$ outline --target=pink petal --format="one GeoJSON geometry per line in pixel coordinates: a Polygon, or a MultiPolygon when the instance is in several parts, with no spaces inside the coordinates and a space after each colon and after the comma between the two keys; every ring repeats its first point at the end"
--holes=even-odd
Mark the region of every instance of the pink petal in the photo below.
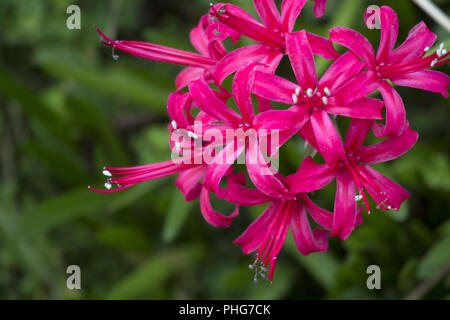
{"type": "Polygon", "coordinates": [[[423,56],[424,54],[424,48],[429,47],[431,48],[437,38],[436,34],[430,31],[424,22],[420,22],[415,26],[411,29],[406,40],[396,49],[392,53],[387,62],[389,64],[395,64],[407,62],[423,56]]]}
{"type": "Polygon", "coordinates": [[[358,151],[361,147],[367,135],[371,128],[373,121],[371,120],[356,119],[352,119],[348,128],[345,140],[344,147],[347,153],[354,153],[358,151]]]}
{"type": "Polygon", "coordinates": [[[386,123],[385,127],[381,136],[399,135],[404,130],[406,122],[406,114],[402,98],[398,93],[387,81],[381,80],[379,83],[379,89],[385,103],[386,111],[386,123]]]}
{"type": "Polygon", "coordinates": [[[245,174],[241,173],[237,173],[228,176],[227,183],[227,201],[240,206],[252,206],[259,205],[265,203],[270,202],[272,199],[258,190],[245,187],[245,174]],[[242,179],[244,182],[238,181],[242,179]]]}
{"type": "Polygon", "coordinates": [[[195,49],[203,55],[205,56],[209,56],[208,42],[209,42],[207,35],[205,31],[205,27],[208,25],[208,21],[209,19],[208,15],[203,15],[199,23],[196,27],[191,30],[190,35],[190,40],[195,49]]]}
{"type": "Polygon", "coordinates": [[[211,205],[210,200],[210,192],[205,188],[203,188],[200,195],[200,208],[203,216],[206,221],[213,226],[220,227],[229,227],[232,221],[239,213],[238,207],[234,210],[232,214],[228,216],[226,216],[214,210],[211,205]]]}
{"type": "Polygon", "coordinates": [[[294,193],[302,193],[313,192],[317,190],[321,189],[329,184],[333,181],[336,176],[337,171],[337,167],[326,164],[319,165],[314,162],[311,157],[307,157],[302,163],[296,173],[291,175],[286,178],[287,184],[289,185],[289,189],[294,193]]]}
{"type": "Polygon", "coordinates": [[[312,0],[315,1],[314,11],[315,15],[317,18],[321,18],[324,14],[326,9],[327,0],[312,0]]]}
{"type": "Polygon", "coordinates": [[[321,229],[316,229],[312,232],[305,208],[303,205],[296,203],[293,213],[291,224],[291,228],[294,240],[297,247],[300,252],[304,255],[308,255],[313,252],[322,252],[327,250],[328,246],[327,238],[328,236],[328,231],[321,229]]]}
{"type": "Polygon", "coordinates": [[[329,113],[353,118],[368,119],[374,119],[381,120],[383,119],[382,110],[384,106],[383,101],[377,99],[371,98],[362,98],[343,105],[335,105],[330,103],[323,108],[329,113]]]}
{"type": "Polygon", "coordinates": [[[257,44],[239,48],[231,52],[225,56],[217,63],[216,68],[214,72],[214,77],[216,85],[221,85],[225,78],[235,72],[243,66],[251,62],[258,62],[272,52],[272,49],[264,45],[257,44]]]}
{"type": "Polygon", "coordinates": [[[304,30],[291,34],[286,34],[286,51],[288,55],[290,60],[298,83],[304,88],[312,88],[314,89],[317,85],[317,76],[315,63],[314,59],[308,40],[306,33],[304,30]]]}
{"type": "Polygon", "coordinates": [[[242,122],[242,117],[234,111],[219,99],[205,81],[203,78],[198,80],[190,83],[189,88],[191,95],[194,100],[200,108],[204,112],[224,123],[232,126],[236,126],[242,122]]]}
{"type": "Polygon", "coordinates": [[[170,119],[176,121],[178,127],[185,128],[190,125],[190,124],[184,112],[189,109],[192,102],[192,99],[189,93],[173,93],[169,95],[167,108],[170,119]]]}
{"type": "Polygon", "coordinates": [[[260,191],[269,196],[276,199],[292,199],[294,198],[283,183],[277,176],[273,169],[269,167],[265,158],[260,149],[258,140],[251,138],[249,140],[249,146],[246,155],[246,165],[249,177],[253,183],[260,191]]]}
{"type": "Polygon", "coordinates": [[[325,59],[334,60],[336,60],[340,56],[338,52],[334,49],[332,42],[328,39],[324,37],[312,33],[306,32],[307,36],[312,52],[314,55],[318,55],[325,59]]]}
{"type": "Polygon", "coordinates": [[[410,197],[409,193],[402,187],[386,177],[369,166],[360,166],[360,170],[363,170],[372,182],[382,191],[392,204],[393,208],[398,211],[402,202],[406,199],[410,197]]]}
{"type": "Polygon", "coordinates": [[[314,133],[318,147],[320,152],[327,162],[331,163],[335,161],[345,159],[345,155],[342,143],[334,125],[328,115],[324,110],[316,109],[312,112],[311,119],[311,123],[314,133]]]}
{"type": "Polygon", "coordinates": [[[252,123],[254,116],[254,110],[252,102],[251,91],[254,82],[255,74],[255,64],[251,63],[236,73],[235,77],[234,77],[232,86],[233,96],[235,100],[236,104],[240,111],[244,119],[248,123],[252,123]]]}
{"type": "Polygon", "coordinates": [[[450,77],[444,73],[432,70],[426,70],[405,74],[401,74],[390,77],[390,80],[395,84],[399,86],[410,87],[438,93],[442,94],[444,98],[450,97],[448,90],[450,83],[450,77]]]}
{"type": "Polygon", "coordinates": [[[282,24],[282,33],[289,33],[293,31],[296,21],[307,0],[284,0],[282,3],[281,12],[282,18],[281,16],[282,24]]]}
{"type": "Polygon", "coordinates": [[[327,70],[320,79],[319,83],[321,87],[328,87],[332,92],[336,90],[341,86],[345,84],[352,79],[362,71],[365,66],[351,51],[349,51],[339,57],[327,70]]]}
{"type": "Polygon", "coordinates": [[[184,87],[188,86],[190,82],[197,80],[205,75],[205,71],[203,68],[187,67],[178,74],[175,81],[176,86],[177,90],[178,91],[182,90],[184,87]]]}
{"type": "MultiPolygon", "coordinates": [[[[230,38],[232,43],[235,44],[241,37],[241,33],[225,24],[222,23],[218,21],[207,27],[206,32],[208,38],[210,42],[214,41],[218,41],[220,42],[226,40],[229,36],[230,38]]],[[[209,50],[211,50],[211,47],[209,47],[209,50]]]]}
{"type": "Polygon", "coordinates": [[[397,40],[398,34],[399,24],[397,16],[394,10],[387,6],[382,6],[380,10],[380,16],[381,32],[380,43],[379,48],[377,54],[377,62],[385,62],[391,54],[395,46],[397,40]]]}
{"type": "Polygon", "coordinates": [[[368,71],[358,75],[352,80],[348,82],[339,88],[334,94],[338,104],[343,105],[367,96],[376,90],[379,86],[378,82],[378,78],[376,74],[372,71],[368,71]]]}
{"type": "Polygon", "coordinates": [[[191,201],[199,197],[202,187],[201,180],[204,176],[206,172],[206,166],[198,166],[180,173],[176,179],[175,184],[182,192],[187,202],[191,201]]]}
{"type": "Polygon", "coordinates": [[[281,17],[277,7],[274,0],[253,0],[254,5],[259,16],[262,22],[269,28],[273,30],[281,30],[281,17]]]}
{"type": "Polygon", "coordinates": [[[361,161],[368,164],[372,164],[384,162],[400,157],[402,155],[412,148],[419,138],[418,133],[414,132],[407,124],[407,126],[400,136],[392,136],[381,142],[376,144],[367,146],[363,146],[357,153],[361,161]]]}
{"type": "Polygon", "coordinates": [[[270,134],[273,130],[282,131],[287,130],[296,132],[300,130],[301,128],[309,118],[309,111],[305,108],[293,107],[287,110],[271,110],[260,113],[255,117],[253,124],[253,128],[258,131],[263,129],[267,129],[267,134],[270,134]]]}
{"type": "Polygon", "coordinates": [[[315,204],[311,200],[306,194],[302,194],[301,199],[307,210],[316,223],[328,230],[332,231],[333,225],[334,217],[332,213],[319,207],[315,204]]]}
{"type": "Polygon", "coordinates": [[[249,254],[259,248],[263,241],[266,235],[266,233],[276,214],[280,206],[281,202],[275,201],[269,205],[266,209],[238,238],[234,240],[234,244],[240,245],[244,254],[249,254]]]}
{"type": "Polygon", "coordinates": [[[205,177],[204,183],[206,188],[218,194],[220,193],[219,186],[221,180],[235,161],[244,150],[245,148],[245,141],[240,142],[238,141],[237,145],[233,142],[230,143],[223,148],[215,157],[212,164],[208,164],[208,170],[205,177]]]}
{"type": "Polygon", "coordinates": [[[350,175],[347,171],[343,170],[337,175],[337,186],[334,210],[334,218],[333,229],[331,236],[337,237],[342,240],[346,240],[355,227],[357,213],[355,197],[355,185],[350,175]]]}
{"type": "Polygon", "coordinates": [[[252,92],[258,96],[269,100],[283,103],[288,104],[293,104],[293,100],[292,96],[295,92],[297,85],[283,78],[274,75],[269,73],[261,72],[257,71],[255,75],[255,79],[253,87],[252,92]]]}
{"type": "Polygon", "coordinates": [[[368,65],[370,70],[374,70],[376,65],[375,56],[374,50],[370,42],[361,34],[356,31],[346,27],[335,27],[330,30],[330,40],[339,44],[349,49],[359,57],[368,65]]]}

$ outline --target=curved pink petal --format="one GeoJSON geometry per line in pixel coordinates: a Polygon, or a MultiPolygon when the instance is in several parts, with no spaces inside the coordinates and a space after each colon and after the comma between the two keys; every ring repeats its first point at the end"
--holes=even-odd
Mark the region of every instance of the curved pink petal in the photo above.
{"type": "Polygon", "coordinates": [[[377,62],[385,62],[391,54],[395,46],[398,36],[399,24],[397,16],[394,10],[387,6],[382,6],[380,10],[380,18],[381,32],[380,43],[379,48],[377,54],[377,62]]]}
{"type": "Polygon", "coordinates": [[[321,18],[325,13],[327,2],[327,0],[312,0],[315,1],[314,12],[314,13],[317,18],[321,18]]]}
{"type": "Polygon", "coordinates": [[[297,172],[287,177],[286,180],[290,190],[294,193],[302,193],[313,192],[317,190],[321,189],[329,184],[333,181],[336,176],[338,167],[327,164],[318,165],[314,162],[311,157],[307,157],[302,163],[299,168],[297,172]]]}
{"type": "Polygon", "coordinates": [[[384,162],[400,157],[402,155],[412,148],[417,141],[419,136],[417,132],[413,131],[407,124],[407,126],[400,136],[392,136],[381,142],[373,145],[365,146],[361,147],[357,153],[361,161],[368,164],[372,164],[384,162]]]}
{"type": "Polygon", "coordinates": [[[258,62],[265,57],[270,54],[274,50],[264,45],[257,44],[239,48],[231,52],[225,56],[216,64],[216,68],[213,75],[215,80],[215,84],[219,85],[230,75],[238,70],[243,66],[251,62],[258,62]]]}
{"type": "Polygon", "coordinates": [[[375,56],[374,50],[370,42],[363,35],[356,31],[346,27],[335,27],[330,30],[330,40],[343,46],[349,49],[359,57],[367,64],[370,70],[374,70],[376,65],[375,56]]]}
{"type": "Polygon", "coordinates": [[[329,113],[353,118],[383,120],[382,110],[384,106],[383,101],[377,99],[371,98],[362,98],[351,102],[344,105],[335,105],[330,103],[323,108],[329,113]]]}
{"type": "Polygon", "coordinates": [[[293,213],[291,223],[291,228],[294,240],[297,247],[300,252],[304,255],[308,255],[313,252],[322,252],[327,250],[328,246],[327,237],[328,239],[328,231],[321,229],[315,229],[313,233],[307,216],[306,209],[303,205],[296,203],[293,213]]]}
{"type": "Polygon", "coordinates": [[[293,31],[297,18],[302,10],[307,0],[283,0],[281,9],[282,33],[289,33],[293,31]]]}
{"type": "Polygon", "coordinates": [[[347,153],[354,153],[358,151],[361,147],[364,141],[372,126],[373,122],[372,120],[356,119],[352,119],[348,128],[344,144],[344,148],[347,153]]]}
{"type": "Polygon", "coordinates": [[[251,91],[253,86],[255,75],[255,64],[251,63],[236,73],[236,74],[233,80],[232,88],[233,96],[235,100],[236,104],[240,111],[245,121],[250,124],[253,120],[254,116],[254,110],[252,102],[251,91]]]}
{"type": "Polygon", "coordinates": [[[269,205],[266,209],[238,238],[234,240],[234,244],[240,245],[244,254],[249,254],[259,248],[263,241],[266,236],[267,231],[275,216],[280,206],[280,201],[275,201],[269,205]]]}
{"type": "Polygon", "coordinates": [[[333,225],[334,217],[332,213],[317,206],[306,194],[302,194],[301,199],[307,210],[315,222],[326,229],[331,231],[333,227],[333,225]]]}
{"type": "Polygon", "coordinates": [[[432,70],[426,70],[405,74],[401,74],[390,77],[390,80],[395,84],[399,86],[415,88],[438,93],[442,94],[444,98],[449,98],[450,96],[448,92],[448,89],[450,85],[450,77],[444,73],[432,70]]]}
{"type": "Polygon", "coordinates": [[[355,227],[357,214],[355,196],[355,185],[350,175],[347,171],[343,170],[337,175],[337,186],[334,210],[334,217],[333,228],[331,236],[337,237],[342,240],[346,240],[355,227]]]}
{"type": "Polygon", "coordinates": [[[242,140],[242,143],[237,143],[231,142],[222,149],[214,158],[213,163],[208,164],[208,170],[205,177],[204,181],[205,187],[219,195],[221,193],[219,189],[219,185],[222,178],[227,172],[239,156],[245,149],[245,144],[242,140]]]}
{"type": "Polygon", "coordinates": [[[331,163],[335,161],[345,159],[345,154],[341,140],[337,131],[334,125],[328,115],[324,110],[317,109],[312,112],[310,120],[312,127],[316,140],[319,150],[322,155],[327,162],[331,163]]]}
{"type": "Polygon", "coordinates": [[[198,166],[180,173],[175,181],[175,185],[181,190],[187,202],[191,201],[199,197],[202,187],[201,180],[204,176],[206,172],[206,166],[198,166]]]}
{"type": "Polygon", "coordinates": [[[185,128],[190,125],[189,121],[186,117],[185,110],[188,110],[192,102],[192,99],[189,93],[180,93],[176,92],[178,93],[173,93],[169,95],[167,108],[170,119],[176,122],[177,126],[181,128],[185,128]]]}
{"type": "Polygon", "coordinates": [[[189,90],[192,97],[201,110],[220,121],[224,123],[229,125],[236,126],[242,122],[242,117],[229,107],[217,97],[212,90],[208,85],[204,79],[199,79],[189,84],[189,90]]]}
{"type": "Polygon", "coordinates": [[[218,21],[206,27],[206,33],[208,38],[210,42],[209,48],[209,52],[211,52],[211,46],[210,46],[213,41],[223,41],[229,37],[230,37],[232,43],[235,44],[241,37],[241,33],[227,25],[218,21]]]}
{"type": "Polygon", "coordinates": [[[190,40],[195,49],[203,55],[205,56],[209,56],[208,42],[209,42],[207,35],[205,31],[205,27],[207,27],[209,18],[208,15],[203,15],[200,20],[199,24],[190,31],[190,40]]]}
{"type": "Polygon", "coordinates": [[[345,84],[363,71],[366,65],[358,59],[353,52],[349,51],[339,57],[325,72],[321,78],[319,82],[321,87],[328,87],[332,94],[336,90],[341,86],[345,84]]]}
{"type": "Polygon", "coordinates": [[[259,16],[262,22],[269,28],[273,30],[281,30],[281,17],[277,7],[274,0],[253,0],[254,5],[259,16]]]}
{"type": "Polygon", "coordinates": [[[232,214],[228,216],[226,216],[214,210],[211,205],[210,200],[210,191],[203,187],[200,194],[200,206],[201,212],[204,218],[207,222],[213,226],[220,227],[229,227],[232,221],[239,213],[238,207],[234,210],[232,214]]]}
{"type": "Polygon", "coordinates": [[[178,74],[176,78],[175,83],[177,91],[179,91],[188,86],[190,82],[194,81],[199,79],[205,75],[205,71],[203,68],[187,67],[178,74]]]}
{"type": "Polygon", "coordinates": [[[322,58],[332,60],[336,60],[340,56],[338,52],[334,49],[332,42],[328,39],[326,38],[312,33],[306,32],[306,33],[312,53],[315,55],[321,56],[322,58]]]}
{"type": "Polygon", "coordinates": [[[268,166],[267,162],[259,147],[259,142],[255,139],[249,138],[249,144],[246,155],[246,165],[249,177],[253,183],[260,191],[269,196],[276,199],[291,199],[296,198],[290,194],[287,188],[277,176],[273,168],[268,166]]]}
{"type": "Polygon", "coordinates": [[[386,111],[386,124],[381,137],[387,136],[394,135],[399,135],[404,130],[406,122],[406,114],[403,101],[399,94],[387,81],[381,80],[379,83],[379,89],[385,103],[386,111]]]}
{"type": "Polygon", "coordinates": [[[274,75],[269,73],[257,71],[255,74],[255,79],[252,90],[253,93],[258,96],[269,100],[283,103],[288,104],[293,104],[293,95],[298,85],[295,84],[283,78],[274,75]]]}
{"type": "Polygon", "coordinates": [[[363,170],[370,180],[374,184],[378,187],[378,189],[384,192],[385,197],[389,200],[392,205],[393,209],[398,211],[402,202],[410,197],[409,193],[402,187],[380,173],[375,170],[369,166],[360,166],[360,170],[363,170]]]}
{"type": "Polygon", "coordinates": [[[308,41],[308,38],[305,31],[303,30],[298,32],[290,34],[286,34],[286,51],[290,60],[298,83],[304,88],[316,88],[317,84],[317,75],[315,63],[312,51],[308,41]]]}
{"type": "Polygon", "coordinates": [[[437,38],[436,34],[430,31],[424,22],[420,22],[415,26],[411,29],[406,40],[397,48],[393,51],[386,63],[391,64],[403,63],[424,56],[424,50],[427,46],[431,48],[435,42],[437,38]]]}
{"type": "Polygon", "coordinates": [[[253,122],[253,128],[258,131],[262,129],[266,129],[268,135],[274,130],[283,131],[287,130],[296,132],[301,129],[301,128],[309,118],[309,113],[307,109],[303,108],[293,107],[287,110],[271,110],[260,113],[256,116],[253,122]]]}

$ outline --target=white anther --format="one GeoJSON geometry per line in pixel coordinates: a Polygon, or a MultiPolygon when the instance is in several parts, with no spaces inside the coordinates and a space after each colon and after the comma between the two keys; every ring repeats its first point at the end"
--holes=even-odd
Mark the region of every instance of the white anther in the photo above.
{"type": "Polygon", "coordinates": [[[433,67],[437,64],[438,60],[439,59],[435,59],[431,62],[430,66],[433,67]]]}
{"type": "Polygon", "coordinates": [[[175,143],[175,147],[177,151],[180,151],[181,150],[181,146],[179,141],[176,141],[175,143]]]}
{"type": "Polygon", "coordinates": [[[298,96],[295,94],[293,94],[292,97],[294,104],[297,104],[298,102],[298,96]]]}
{"type": "Polygon", "coordinates": [[[301,91],[301,88],[299,87],[298,86],[295,90],[295,95],[298,95],[296,96],[300,95],[301,91]]]}
{"type": "Polygon", "coordinates": [[[308,88],[306,92],[307,95],[310,99],[313,95],[313,89],[309,88],[308,88]]]}
{"type": "Polygon", "coordinates": [[[445,45],[442,41],[440,44],[439,50],[441,50],[441,52],[444,48],[445,45]]]}
{"type": "Polygon", "coordinates": [[[447,50],[445,49],[442,50],[442,55],[446,55],[447,54],[447,50]]]}
{"type": "Polygon", "coordinates": [[[424,48],[424,51],[427,52],[431,49],[427,46],[427,47],[424,48]]]}
{"type": "Polygon", "coordinates": [[[393,208],[390,206],[386,207],[390,210],[393,208]]]}
{"type": "Polygon", "coordinates": [[[331,94],[331,93],[328,87],[325,87],[324,89],[324,93],[328,96],[332,95],[331,94]]]}
{"type": "Polygon", "coordinates": [[[104,185],[106,189],[110,190],[112,187],[111,183],[107,182],[104,184],[104,185]]]}
{"type": "Polygon", "coordinates": [[[327,105],[328,103],[328,98],[324,96],[323,98],[322,96],[322,101],[324,105],[327,105]]]}
{"type": "Polygon", "coordinates": [[[178,129],[177,128],[177,124],[175,120],[173,120],[172,119],[171,124],[174,130],[178,129]]]}
{"type": "Polygon", "coordinates": [[[110,177],[112,176],[111,172],[110,171],[105,169],[104,171],[103,169],[103,175],[110,177]]]}
{"type": "Polygon", "coordinates": [[[256,266],[252,264],[248,266],[250,270],[253,270],[255,267],[256,266]]]}
{"type": "Polygon", "coordinates": [[[355,199],[356,202],[362,200],[363,198],[363,196],[361,195],[357,195],[356,194],[355,199]]]}

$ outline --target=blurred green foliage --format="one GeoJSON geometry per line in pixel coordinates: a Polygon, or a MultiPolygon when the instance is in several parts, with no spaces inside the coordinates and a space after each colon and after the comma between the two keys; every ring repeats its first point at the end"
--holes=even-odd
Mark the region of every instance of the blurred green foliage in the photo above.
{"type": "MultiPolygon", "coordinates": [[[[262,207],[242,208],[241,214],[230,229],[215,229],[202,220],[197,201],[186,204],[170,178],[146,183],[116,194],[104,195],[88,192],[87,185],[102,185],[101,169],[105,164],[115,166],[141,164],[168,159],[166,100],[169,93],[174,90],[173,79],[181,67],[139,59],[122,53],[118,62],[111,59],[111,50],[101,44],[93,26],[98,25],[108,34],[119,38],[156,42],[189,50],[188,32],[208,9],[209,0],[194,0],[187,3],[173,0],[129,1],[80,1],[82,30],[67,30],[66,25],[68,0],[37,0],[29,1],[1,0],[0,6],[0,299],[59,299],[198,299],[353,299],[450,298],[450,222],[449,218],[450,198],[450,107],[448,102],[438,95],[400,88],[412,127],[421,134],[419,142],[406,156],[377,168],[407,188],[412,195],[399,212],[364,214],[364,224],[355,231],[345,243],[331,238],[329,252],[302,257],[289,237],[282,252],[273,284],[261,282],[254,285],[248,266],[253,257],[245,257],[232,241],[262,211],[262,207]],[[82,272],[82,291],[66,289],[66,267],[72,264],[80,265],[82,272]],[[382,273],[382,289],[370,291],[366,287],[366,267],[373,264],[380,265],[382,273]]],[[[401,39],[418,20],[425,20],[444,42],[449,36],[408,0],[384,1],[331,0],[324,19],[316,20],[312,13],[312,3],[308,3],[297,26],[326,36],[329,26],[344,25],[358,29],[376,43],[380,32],[364,28],[363,9],[371,4],[389,4],[397,10],[401,24],[401,39]]],[[[302,156],[299,140],[287,145],[280,161],[290,170],[295,170],[302,156]]],[[[333,185],[313,197],[319,204],[330,207],[334,189],[333,185]]],[[[233,1],[254,13],[250,0],[233,1]]],[[[327,64],[321,60],[319,69],[324,70],[327,64]]],[[[447,0],[434,1],[443,7],[447,0]]],[[[288,72],[285,65],[280,72],[288,72]]]]}

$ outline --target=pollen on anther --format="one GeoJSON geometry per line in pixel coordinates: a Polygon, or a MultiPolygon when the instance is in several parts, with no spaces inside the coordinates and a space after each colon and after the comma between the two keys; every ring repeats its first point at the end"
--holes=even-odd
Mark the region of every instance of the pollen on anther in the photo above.
{"type": "Polygon", "coordinates": [[[296,87],[295,91],[295,95],[298,95],[296,96],[300,95],[301,91],[301,88],[300,87],[296,87]]]}
{"type": "Polygon", "coordinates": [[[328,98],[324,96],[323,98],[322,96],[322,101],[324,105],[327,105],[328,103],[328,98]]]}
{"type": "Polygon", "coordinates": [[[292,97],[294,104],[297,104],[298,102],[298,96],[295,94],[293,94],[292,97]]]}
{"type": "Polygon", "coordinates": [[[309,88],[308,88],[306,92],[307,95],[310,99],[313,95],[313,89],[309,88]]]}
{"type": "Polygon", "coordinates": [[[438,60],[439,59],[435,59],[431,62],[430,66],[433,67],[437,64],[438,60]]]}
{"type": "Polygon", "coordinates": [[[424,48],[424,51],[427,52],[431,49],[427,46],[427,47],[424,48]]]}
{"type": "Polygon", "coordinates": [[[107,181],[104,185],[106,189],[110,190],[112,187],[112,185],[108,182],[107,181]]]}
{"type": "Polygon", "coordinates": [[[175,120],[173,120],[172,119],[171,124],[174,130],[178,129],[177,128],[177,124],[175,120]]]}
{"type": "Polygon", "coordinates": [[[328,96],[332,95],[331,94],[331,92],[328,87],[325,87],[324,89],[324,93],[328,96]]]}
{"type": "Polygon", "coordinates": [[[111,172],[110,171],[105,169],[104,171],[103,169],[103,175],[110,177],[112,176],[111,172]]]}
{"type": "Polygon", "coordinates": [[[357,195],[356,194],[355,199],[356,202],[362,200],[363,198],[363,196],[361,195],[357,195]]]}

